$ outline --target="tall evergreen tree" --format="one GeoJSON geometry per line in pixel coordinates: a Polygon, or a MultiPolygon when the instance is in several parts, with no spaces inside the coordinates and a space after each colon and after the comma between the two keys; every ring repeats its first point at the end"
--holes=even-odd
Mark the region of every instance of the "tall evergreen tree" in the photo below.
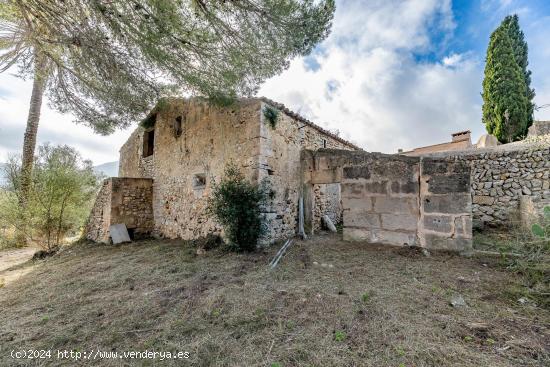
{"type": "MultiPolygon", "coordinates": [[[[526,87],[525,93],[529,101],[529,119],[527,128],[532,125],[533,119],[533,113],[535,105],[532,101],[535,96],[535,91],[531,87],[531,72],[528,68],[528,46],[525,40],[524,34],[520,27],[517,14],[506,16],[503,21],[501,27],[504,27],[507,31],[510,39],[514,54],[515,60],[522,70],[526,87]]],[[[527,130],[523,132],[526,134],[527,130]]]]}
{"type": "Polygon", "coordinates": [[[521,137],[527,129],[529,120],[529,101],[525,93],[526,89],[524,76],[520,67],[515,60],[511,41],[505,28],[499,27],[491,35],[486,59],[485,76],[483,83],[483,121],[488,132],[494,135],[502,142],[511,142],[521,137]]]}

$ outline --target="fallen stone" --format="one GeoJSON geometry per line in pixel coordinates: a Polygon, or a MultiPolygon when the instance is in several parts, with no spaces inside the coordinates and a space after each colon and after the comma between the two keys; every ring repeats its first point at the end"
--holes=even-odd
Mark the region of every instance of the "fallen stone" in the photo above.
{"type": "Polygon", "coordinates": [[[489,330],[489,325],[485,323],[472,322],[468,322],[467,324],[466,322],[466,327],[473,331],[481,332],[485,332],[489,330]]]}
{"type": "Polygon", "coordinates": [[[458,296],[453,297],[450,302],[450,305],[456,308],[466,306],[466,303],[464,299],[461,295],[456,295],[458,296]]]}
{"type": "Polygon", "coordinates": [[[111,225],[109,229],[113,244],[117,244],[127,242],[131,242],[127,229],[125,224],[121,223],[123,224],[117,224],[111,225]]]}
{"type": "Polygon", "coordinates": [[[337,230],[331,219],[327,216],[329,215],[324,215],[323,217],[323,221],[325,226],[329,231],[333,232],[337,232],[337,230]]]}

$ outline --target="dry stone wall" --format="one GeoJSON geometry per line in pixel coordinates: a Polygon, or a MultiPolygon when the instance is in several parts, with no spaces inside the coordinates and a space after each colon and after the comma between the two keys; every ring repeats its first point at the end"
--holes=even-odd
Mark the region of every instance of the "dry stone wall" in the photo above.
{"type": "Polygon", "coordinates": [[[510,144],[480,151],[465,151],[458,154],[431,155],[449,161],[461,161],[471,166],[471,179],[470,192],[473,203],[472,207],[474,227],[481,228],[485,226],[501,226],[519,222],[520,218],[519,211],[520,201],[523,196],[531,197],[536,201],[550,199],[550,141],[534,144],[510,144]]]}
{"type": "Polygon", "coordinates": [[[85,230],[85,238],[95,242],[108,243],[110,239],[109,227],[114,224],[124,223],[132,237],[136,238],[143,237],[150,235],[153,229],[153,218],[152,205],[153,201],[152,180],[144,178],[110,178],[105,180],[99,192],[87,223],[85,230]]]}
{"type": "Polygon", "coordinates": [[[89,240],[100,243],[108,243],[109,239],[109,232],[111,208],[111,203],[112,183],[111,179],[105,179],[99,191],[84,230],[84,237],[89,240]]]}

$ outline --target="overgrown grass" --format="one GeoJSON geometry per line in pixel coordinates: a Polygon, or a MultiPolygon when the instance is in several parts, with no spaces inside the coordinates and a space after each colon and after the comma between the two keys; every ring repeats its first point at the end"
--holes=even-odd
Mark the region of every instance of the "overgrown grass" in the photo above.
{"type": "MultiPolygon", "coordinates": [[[[0,365],[15,365],[8,352],[12,349],[123,350],[189,350],[191,358],[183,364],[193,366],[541,366],[549,362],[549,313],[537,307],[519,304],[504,296],[509,288],[521,286],[521,278],[494,265],[489,260],[437,254],[427,258],[407,248],[385,248],[363,243],[344,243],[335,235],[296,241],[275,271],[266,266],[278,248],[272,248],[267,252],[229,253],[217,248],[197,256],[195,248],[180,241],[142,241],[119,246],[100,246],[84,242],[46,260],[28,264],[34,267],[31,272],[0,289],[0,365]],[[459,292],[469,305],[462,308],[452,308],[448,301],[459,292]],[[471,330],[470,322],[487,323],[488,330],[482,333],[471,330]]],[[[182,361],[140,361],[102,360],[88,363],[110,366],[129,365],[181,365],[182,361]]],[[[53,359],[44,365],[78,365],[74,361],[53,359]]]]}
{"type": "Polygon", "coordinates": [[[482,233],[476,233],[474,236],[474,245],[475,249],[494,251],[501,253],[500,265],[511,271],[520,274],[523,280],[524,286],[516,289],[511,295],[514,297],[526,297],[530,299],[546,309],[550,309],[550,240],[547,238],[542,238],[519,226],[514,226],[505,231],[499,231],[495,230],[482,233]]]}

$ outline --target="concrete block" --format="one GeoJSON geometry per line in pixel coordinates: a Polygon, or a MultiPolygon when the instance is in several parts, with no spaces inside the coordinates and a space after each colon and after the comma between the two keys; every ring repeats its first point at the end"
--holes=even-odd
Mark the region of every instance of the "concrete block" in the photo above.
{"type": "Polygon", "coordinates": [[[418,204],[416,198],[390,197],[373,197],[374,203],[374,211],[379,213],[406,214],[411,214],[418,213],[418,204]]]}
{"type": "Polygon", "coordinates": [[[425,215],[423,219],[423,227],[428,230],[450,234],[452,230],[453,217],[444,215],[425,215]]]}
{"type": "Polygon", "coordinates": [[[113,244],[117,244],[127,242],[131,242],[127,229],[125,224],[114,224],[109,227],[110,235],[112,239],[113,244]]]}
{"type": "Polygon", "coordinates": [[[425,213],[444,213],[453,214],[470,213],[471,209],[471,203],[470,194],[450,194],[448,195],[426,195],[422,197],[424,210],[425,213]]]}
{"type": "Polygon", "coordinates": [[[473,237],[472,230],[473,226],[472,221],[472,217],[470,216],[458,216],[460,217],[455,217],[454,221],[455,223],[455,236],[458,237],[471,238],[473,237]]]}
{"type": "Polygon", "coordinates": [[[394,230],[417,231],[417,215],[407,214],[381,214],[382,229],[394,230]]]}

